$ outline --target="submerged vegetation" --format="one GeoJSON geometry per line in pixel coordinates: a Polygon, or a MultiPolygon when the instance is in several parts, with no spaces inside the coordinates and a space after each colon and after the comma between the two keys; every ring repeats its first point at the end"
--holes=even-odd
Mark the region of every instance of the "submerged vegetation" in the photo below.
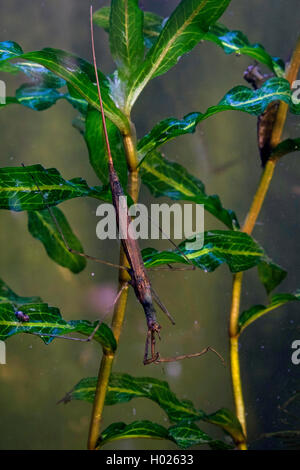
{"type": "MultiPolygon", "coordinates": [[[[48,345],[56,336],[65,337],[69,334],[79,333],[99,343],[103,351],[98,377],[82,378],[61,401],[83,400],[93,404],[88,445],[89,449],[98,449],[111,441],[128,438],[148,438],[168,440],[183,449],[198,445],[206,445],[213,449],[247,449],[247,424],[242,388],[239,352],[239,339],[248,326],[263,316],[287,303],[300,301],[300,292],[271,294],[288,274],[251,235],[270,185],[277,162],[286,155],[299,149],[300,139],[282,140],[282,134],[288,113],[300,114],[300,102],[295,98],[292,86],[297,77],[300,64],[300,39],[289,62],[273,57],[259,44],[252,44],[241,31],[232,31],[219,22],[231,0],[181,0],[168,19],[140,9],[138,0],[112,0],[110,5],[93,13],[94,24],[104,29],[109,35],[110,51],[117,68],[113,74],[106,76],[102,71],[98,71],[112,157],[118,178],[130,202],[137,203],[139,198],[139,181],[146,186],[154,197],[201,204],[225,228],[216,230],[212,226],[204,234],[204,244],[201,249],[187,250],[184,242],[170,251],[158,251],[150,247],[142,250],[143,266],[150,268],[161,266],[186,265],[212,273],[222,264],[226,264],[233,276],[232,298],[229,313],[230,368],[235,410],[221,408],[212,413],[197,409],[191,401],[178,399],[166,382],[148,376],[136,377],[112,370],[123,325],[130,281],[130,270],[119,268],[120,294],[116,302],[111,325],[85,320],[65,320],[58,307],[50,306],[39,297],[23,297],[16,294],[4,281],[0,280],[0,339],[4,341],[18,333],[36,334],[48,345]],[[262,165],[262,175],[244,224],[241,226],[234,211],[223,206],[221,196],[207,194],[203,183],[182,165],[169,160],[161,153],[161,147],[171,140],[194,132],[198,125],[218,113],[229,111],[245,112],[253,116],[253,126],[258,119],[258,152],[262,165]],[[136,139],[135,123],[131,119],[132,108],[150,81],[174,67],[181,56],[192,50],[201,41],[210,41],[223,50],[225,54],[242,54],[268,68],[268,74],[261,73],[257,64],[246,71],[247,86],[233,86],[217,104],[213,103],[208,109],[190,113],[180,119],[171,117],[159,122],[142,138],[136,139]],[[169,425],[163,426],[148,420],[113,423],[105,429],[100,429],[104,406],[129,402],[142,397],[156,403],[168,417],[169,425]],[[265,305],[255,305],[242,312],[240,306],[244,271],[257,267],[258,276],[269,297],[265,305]],[[223,439],[216,439],[201,429],[201,423],[208,423],[222,429],[227,436],[223,439]]],[[[85,269],[87,261],[81,244],[58,205],[69,199],[87,197],[108,202],[112,200],[107,148],[101,125],[101,108],[93,65],[80,57],[62,50],[49,48],[25,53],[17,42],[3,41],[0,48],[0,71],[9,74],[26,74],[26,81],[0,108],[20,104],[38,112],[48,109],[59,100],[66,100],[79,114],[73,125],[82,135],[88,148],[90,164],[99,180],[99,186],[91,186],[81,178],[65,179],[59,170],[31,164],[29,160],[21,167],[0,167],[0,210],[27,211],[29,233],[41,242],[54,262],[76,274],[85,269]]],[[[126,258],[126,250],[120,246],[120,265],[130,268],[133,279],[132,265],[126,258]]]]}

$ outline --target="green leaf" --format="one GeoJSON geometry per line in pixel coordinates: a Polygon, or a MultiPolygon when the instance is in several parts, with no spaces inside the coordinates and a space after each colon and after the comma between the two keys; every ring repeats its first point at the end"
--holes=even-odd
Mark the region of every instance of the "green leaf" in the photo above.
{"type": "Polygon", "coordinates": [[[258,265],[258,270],[259,278],[266,290],[267,294],[269,294],[273,290],[284,280],[288,273],[279,266],[271,261],[272,260],[267,259],[258,265]]]}
{"type": "Polygon", "coordinates": [[[144,53],[143,34],[143,13],[138,6],[138,0],[112,0],[111,4],[109,36],[111,53],[118,68],[120,77],[126,79],[133,74],[143,60],[144,53]]]}
{"type": "Polygon", "coordinates": [[[11,302],[13,305],[18,306],[31,303],[37,303],[42,302],[41,298],[39,297],[24,297],[17,295],[1,278],[0,280],[0,303],[7,302],[11,302]]]}
{"type": "Polygon", "coordinates": [[[147,49],[150,49],[154,44],[157,40],[163,28],[164,20],[165,22],[164,18],[154,13],[150,12],[144,12],[144,26],[143,30],[144,36],[144,42],[147,49]]]}
{"type": "Polygon", "coordinates": [[[44,88],[31,86],[30,84],[23,84],[16,92],[16,98],[19,103],[29,108],[37,111],[41,111],[47,109],[56,103],[58,99],[62,98],[63,94],[52,88],[44,88]]]}
{"type": "Polygon", "coordinates": [[[114,423],[106,428],[101,435],[97,443],[97,449],[110,442],[122,439],[142,438],[161,439],[169,440],[175,443],[179,447],[183,449],[197,445],[208,445],[216,449],[231,449],[232,447],[225,444],[223,442],[214,440],[192,423],[191,424],[185,423],[179,424],[168,429],[162,426],[147,420],[137,421],[127,424],[122,422],[114,423]]]}
{"type": "Polygon", "coordinates": [[[45,88],[52,88],[57,89],[62,87],[66,85],[66,81],[53,73],[46,68],[39,64],[34,62],[21,61],[11,64],[16,70],[22,72],[31,79],[31,81],[35,83],[36,86],[41,86],[45,88]]]}
{"type": "MultiPolygon", "coordinates": [[[[189,421],[202,419],[204,413],[200,410],[196,410],[192,403],[187,401],[180,401],[171,390],[167,382],[148,377],[134,377],[127,374],[115,373],[110,376],[105,405],[112,405],[120,403],[125,403],[135,398],[147,398],[158,404],[166,413],[170,421],[177,422],[184,420],[189,420],[189,421]]],[[[71,400],[83,400],[92,403],[94,399],[97,381],[97,377],[93,377],[83,379],[70,391],[62,401],[67,402],[71,400]]]]}
{"type": "Polygon", "coordinates": [[[90,197],[100,198],[104,195],[99,188],[90,188],[82,178],[74,178],[68,181],[62,178],[59,172],[54,168],[46,170],[43,166],[39,164],[25,167],[8,167],[0,168],[0,209],[6,209],[16,211],[28,210],[29,211],[46,209],[47,205],[49,206],[56,205],[64,201],[77,197],[92,196],[90,197]]]}
{"type": "Polygon", "coordinates": [[[154,151],[147,156],[142,162],[140,168],[140,172],[143,182],[155,197],[166,196],[174,200],[180,200],[191,201],[200,204],[204,204],[206,210],[215,216],[219,220],[231,229],[239,228],[239,224],[236,216],[233,211],[224,209],[218,196],[216,195],[208,196],[205,191],[205,186],[201,181],[189,173],[184,167],[177,163],[168,160],[159,153],[154,151]]]}
{"type": "Polygon", "coordinates": [[[4,72],[12,74],[18,74],[18,70],[14,67],[14,64],[10,64],[9,62],[0,62],[0,72],[4,72]]]}
{"type": "MultiPolygon", "coordinates": [[[[100,114],[97,110],[90,108],[87,114],[85,126],[85,140],[88,148],[90,164],[103,184],[108,184],[109,180],[108,159],[107,154],[106,145],[101,124],[101,118],[100,114]]],[[[111,121],[106,120],[108,136],[115,166],[117,172],[121,183],[124,188],[127,186],[127,166],[125,153],[123,145],[123,139],[117,127],[111,122],[111,121]]]]}
{"type": "Polygon", "coordinates": [[[209,445],[215,441],[196,425],[197,424],[185,422],[184,423],[180,423],[168,429],[168,435],[169,439],[173,440],[180,448],[185,449],[197,445],[209,445]]]}
{"type": "MultiPolygon", "coordinates": [[[[70,333],[80,333],[88,337],[93,332],[98,322],[91,322],[84,320],[79,320],[66,322],[62,317],[58,308],[52,307],[45,303],[32,303],[22,305],[21,312],[24,316],[28,316],[28,321],[19,321],[17,315],[18,312],[12,303],[0,303],[0,339],[4,341],[8,338],[19,333],[26,333],[38,335],[42,334],[41,339],[48,345],[54,338],[46,335],[66,335],[70,333]]],[[[98,342],[104,347],[114,351],[116,348],[116,341],[112,332],[106,324],[102,323],[101,324],[93,339],[98,342]]]]}
{"type": "MultiPolygon", "coordinates": [[[[69,53],[62,50],[49,48],[24,54],[22,54],[22,49],[17,45],[13,48],[10,43],[2,42],[0,45],[0,60],[7,60],[11,58],[18,57],[42,65],[59,77],[60,77],[73,87],[86,101],[100,111],[100,107],[93,65],[78,56],[69,53]]],[[[127,117],[117,107],[111,97],[111,92],[108,79],[99,71],[98,71],[102,94],[103,103],[105,112],[108,118],[112,120],[118,128],[122,131],[128,130],[129,126],[127,117]]]]}
{"type": "Polygon", "coordinates": [[[271,157],[281,158],[287,154],[295,152],[300,150],[300,138],[296,139],[286,139],[276,146],[272,152],[271,157]]]}
{"type": "Polygon", "coordinates": [[[102,28],[107,32],[109,32],[110,25],[109,21],[110,15],[110,6],[104,6],[93,13],[93,22],[97,25],[102,28]]]}
{"type": "MultiPolygon", "coordinates": [[[[32,236],[42,242],[47,252],[48,256],[58,264],[69,269],[74,273],[79,273],[86,267],[86,259],[79,255],[73,253],[69,251],[57,228],[57,226],[48,210],[46,209],[42,211],[32,211],[28,212],[28,229],[32,236]]],[[[68,247],[78,252],[83,253],[83,248],[80,242],[73,232],[66,218],[63,213],[59,208],[53,207],[51,210],[58,223],[61,230],[68,245],[68,247]]]]}
{"type": "MultiPolygon", "coordinates": [[[[144,40],[145,46],[149,49],[154,43],[157,39],[163,27],[163,23],[164,19],[162,17],[151,12],[144,12],[144,22],[143,26],[144,40]]],[[[110,7],[106,6],[96,11],[93,15],[93,20],[95,24],[103,28],[107,32],[109,32],[110,26],[109,22],[110,14],[110,7]]]]}
{"type": "Polygon", "coordinates": [[[69,93],[65,94],[64,97],[71,105],[83,115],[85,116],[87,114],[88,106],[88,102],[83,98],[82,97],[80,93],[75,90],[73,86],[68,83],[67,86],[69,93]]]}
{"type": "Polygon", "coordinates": [[[52,87],[47,88],[42,84],[37,85],[25,83],[16,92],[16,97],[7,97],[5,104],[0,105],[0,109],[9,104],[20,104],[33,110],[38,111],[46,110],[53,105],[60,99],[66,99],[75,109],[79,110],[82,114],[86,114],[88,103],[78,94],[76,98],[69,93],[61,93],[56,89],[52,87]]]}
{"type": "Polygon", "coordinates": [[[266,51],[262,45],[258,44],[251,44],[245,34],[240,31],[231,31],[225,26],[221,24],[215,24],[210,27],[209,32],[205,35],[204,39],[213,42],[222,48],[226,54],[236,53],[249,56],[261,63],[267,66],[279,76],[283,77],[284,75],[285,65],[283,61],[276,57],[271,57],[266,51]]]}
{"type": "Polygon", "coordinates": [[[208,415],[204,419],[204,420],[221,428],[232,437],[235,443],[240,442],[244,442],[244,437],[241,425],[238,419],[235,414],[233,414],[229,409],[223,408],[216,412],[208,415]]]}
{"type": "MultiPolygon", "coordinates": [[[[95,84],[95,76],[93,66],[85,60],[61,50],[48,48],[41,51],[33,52],[25,54],[23,58],[39,63],[47,68],[65,80],[90,104],[94,107],[100,110],[97,88],[95,84]]],[[[114,122],[120,130],[124,131],[128,129],[128,123],[127,119],[122,112],[118,109],[110,96],[110,90],[109,83],[104,75],[100,71],[99,77],[101,88],[104,110],[108,118],[114,122]]]]}
{"type": "Polygon", "coordinates": [[[202,269],[206,272],[211,272],[225,262],[233,273],[249,269],[257,265],[266,259],[266,254],[260,245],[252,238],[248,234],[237,231],[227,231],[215,230],[204,232],[204,243],[201,249],[190,250],[186,249],[186,241],[182,242],[179,246],[177,250],[160,252],[151,248],[144,249],[142,252],[144,262],[146,267],[152,267],[164,264],[179,263],[188,264],[189,262],[202,269]]]}
{"type": "Polygon", "coordinates": [[[16,58],[23,54],[23,51],[21,47],[15,42],[11,41],[3,41],[5,42],[0,42],[0,61],[9,59],[16,58]]]}
{"type": "Polygon", "coordinates": [[[181,120],[174,118],[169,118],[160,122],[145,136],[138,142],[138,147],[140,158],[143,158],[155,149],[177,136],[195,132],[196,126],[202,121],[217,113],[229,110],[236,110],[248,113],[257,116],[263,113],[270,102],[277,100],[281,100],[289,104],[292,112],[298,114],[300,113],[300,105],[293,104],[289,81],[282,78],[275,77],[266,81],[260,89],[254,90],[244,86],[238,86],[229,91],[222,99],[217,106],[213,106],[207,109],[205,113],[194,112],[187,115],[181,120]]]}
{"type": "Polygon", "coordinates": [[[101,447],[107,443],[113,441],[122,439],[139,438],[164,439],[168,439],[168,433],[167,429],[162,426],[157,424],[150,421],[145,420],[143,421],[135,421],[127,425],[122,422],[112,424],[105,429],[102,433],[97,443],[97,448],[101,447]]]}
{"type": "Polygon", "coordinates": [[[137,98],[150,79],[166,72],[177,63],[178,59],[184,54],[190,51],[205,35],[208,31],[210,25],[216,22],[226,9],[231,0],[182,0],[169,18],[155,43],[148,53],[144,62],[139,68],[132,81],[128,94],[127,105],[127,109],[131,109],[137,98]]]}
{"type": "Polygon", "coordinates": [[[239,327],[241,332],[249,325],[267,313],[290,302],[296,301],[300,301],[300,292],[299,290],[292,294],[277,294],[273,295],[270,302],[267,306],[261,305],[256,305],[245,311],[240,314],[239,321],[239,327]]]}

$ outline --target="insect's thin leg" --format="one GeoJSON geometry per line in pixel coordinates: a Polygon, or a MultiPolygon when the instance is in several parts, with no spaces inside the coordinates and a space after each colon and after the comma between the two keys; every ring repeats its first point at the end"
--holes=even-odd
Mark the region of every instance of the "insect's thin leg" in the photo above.
{"type": "Polygon", "coordinates": [[[71,248],[68,248],[67,246],[68,251],[74,254],[76,254],[90,260],[98,263],[105,264],[105,265],[119,269],[126,270],[127,272],[129,271],[127,267],[125,266],[112,263],[102,260],[99,259],[90,255],[88,255],[84,253],[79,252],[71,248]]]}
{"type": "Polygon", "coordinates": [[[166,315],[169,319],[173,325],[175,325],[175,321],[172,316],[169,312],[168,310],[162,302],[159,297],[151,285],[151,289],[153,296],[153,297],[155,301],[160,308],[166,315]]]}
{"type": "MultiPolygon", "coordinates": [[[[89,342],[93,339],[99,328],[102,322],[102,318],[101,320],[99,320],[96,326],[91,334],[88,338],[83,338],[71,337],[63,335],[50,334],[44,333],[36,333],[38,332],[31,333],[37,336],[44,337],[50,337],[64,339],[83,342],[89,342]]],[[[122,287],[118,293],[111,307],[112,309],[119,299],[124,289],[127,288],[129,283],[127,281],[122,287]]]]}
{"type": "Polygon", "coordinates": [[[193,271],[197,268],[196,267],[195,265],[191,265],[183,267],[175,267],[171,265],[167,265],[167,267],[147,268],[145,268],[149,271],[160,271],[164,270],[171,271],[193,271]]]}
{"type": "Polygon", "coordinates": [[[48,337],[62,339],[77,341],[84,342],[90,341],[88,339],[82,338],[71,337],[62,335],[51,334],[43,333],[31,332],[31,334],[41,337],[48,337]]]}
{"type": "MultiPolygon", "coordinates": [[[[49,206],[45,200],[43,193],[40,188],[38,183],[35,179],[33,175],[29,173],[35,185],[40,193],[43,200],[46,208],[54,223],[66,248],[69,252],[93,261],[96,262],[120,269],[126,270],[128,271],[127,267],[108,262],[86,254],[73,249],[69,246],[68,242],[60,226],[56,217],[53,212],[51,207],[49,206]]],[[[21,162],[21,165],[25,168],[26,168],[25,164],[21,162]]]]}
{"type": "MultiPolygon", "coordinates": [[[[127,281],[121,288],[116,297],[111,307],[111,309],[113,308],[119,299],[123,291],[123,290],[127,288],[129,284],[127,281]]],[[[98,330],[102,322],[102,319],[99,319],[98,323],[95,328],[91,334],[85,341],[91,341],[94,337],[98,330]]]]}
{"type": "Polygon", "coordinates": [[[214,348],[213,348],[209,346],[197,353],[181,355],[173,357],[167,358],[163,358],[159,357],[155,362],[155,364],[157,364],[165,362],[173,362],[186,359],[197,357],[199,357],[205,354],[210,351],[217,355],[221,361],[225,366],[225,361],[221,354],[217,352],[214,348]]]}
{"type": "Polygon", "coordinates": [[[122,286],[115,298],[110,308],[110,311],[115,306],[119,299],[123,291],[128,288],[128,287],[130,283],[129,282],[125,282],[122,286]]]}
{"type": "MultiPolygon", "coordinates": [[[[161,233],[161,234],[165,236],[169,241],[183,256],[187,262],[187,263],[191,265],[192,264],[190,260],[188,258],[184,252],[172,239],[167,236],[159,225],[157,225],[157,227],[161,233]]],[[[154,223],[151,217],[152,216],[148,216],[148,219],[152,222],[150,223],[154,223]]],[[[193,264],[193,269],[195,269],[195,267],[193,264]]],[[[167,265],[170,266],[172,265],[167,265]]]]}

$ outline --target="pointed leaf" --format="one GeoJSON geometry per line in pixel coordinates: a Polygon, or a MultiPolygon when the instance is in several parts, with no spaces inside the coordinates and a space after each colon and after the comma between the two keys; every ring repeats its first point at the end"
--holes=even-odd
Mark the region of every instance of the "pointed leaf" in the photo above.
{"type": "Polygon", "coordinates": [[[273,290],[284,280],[287,275],[287,272],[267,258],[265,261],[261,262],[258,266],[258,272],[259,278],[266,290],[267,294],[268,294],[273,290]]]}
{"type": "Polygon", "coordinates": [[[151,79],[166,72],[177,63],[178,59],[184,54],[190,51],[205,35],[208,31],[210,25],[216,22],[226,9],[231,0],[182,0],[172,14],[166,23],[160,35],[148,53],[144,62],[135,75],[128,92],[127,109],[130,109],[145,86],[151,79]]]}
{"type": "MultiPolygon", "coordinates": [[[[164,18],[154,13],[150,12],[144,12],[144,22],[143,26],[144,42],[145,46],[149,49],[154,43],[157,39],[163,27],[164,18]]],[[[93,16],[93,20],[95,24],[103,28],[107,32],[109,32],[110,26],[109,22],[110,14],[110,7],[106,6],[96,11],[93,16]]]]}
{"type": "Polygon", "coordinates": [[[255,240],[245,233],[237,231],[225,231],[216,230],[204,232],[204,243],[202,249],[186,250],[186,241],[182,242],[179,246],[177,250],[159,252],[154,249],[148,248],[142,251],[143,259],[146,267],[152,267],[164,264],[179,263],[188,264],[188,261],[206,272],[212,272],[221,264],[226,263],[232,272],[240,272],[251,268],[257,265],[266,259],[264,251],[255,240]]]}
{"type": "MultiPolygon", "coordinates": [[[[80,333],[88,337],[93,332],[98,322],[91,322],[84,320],[66,322],[61,316],[59,309],[55,307],[51,307],[45,303],[34,303],[22,305],[21,310],[17,310],[11,303],[2,303],[0,306],[0,340],[4,341],[8,338],[19,333],[28,333],[38,335],[42,334],[41,339],[48,345],[54,338],[46,335],[66,335],[70,333],[80,333]],[[26,320],[24,321],[19,320],[20,313],[26,320]]],[[[103,345],[106,349],[116,350],[116,342],[113,334],[109,327],[102,322],[93,339],[103,345]]]]}
{"type": "Polygon", "coordinates": [[[110,47],[111,53],[118,68],[120,77],[124,79],[128,78],[132,74],[133,74],[142,61],[144,55],[143,32],[143,13],[138,6],[138,0],[112,0],[111,4],[109,33],[110,47]]]}
{"type": "Polygon", "coordinates": [[[249,325],[267,313],[290,302],[296,301],[300,301],[300,291],[297,291],[293,294],[277,294],[273,295],[270,302],[267,306],[261,305],[256,305],[245,311],[240,314],[239,321],[239,327],[241,332],[249,325]]]}
{"type": "MultiPolygon", "coordinates": [[[[85,141],[86,141],[89,153],[89,160],[96,174],[103,184],[109,184],[109,179],[108,160],[106,146],[101,125],[101,118],[100,114],[97,110],[90,108],[87,114],[85,125],[85,141]]],[[[110,121],[106,119],[107,130],[111,149],[116,170],[118,174],[121,183],[124,188],[127,186],[127,167],[126,158],[121,135],[117,127],[110,121]]]]}
{"type": "MultiPolygon", "coordinates": [[[[127,374],[115,373],[110,376],[105,405],[111,405],[128,402],[135,398],[147,398],[158,404],[165,412],[170,420],[174,422],[185,420],[192,421],[202,419],[204,413],[200,410],[196,410],[192,403],[185,401],[180,401],[171,390],[167,382],[148,377],[134,377],[127,374]]],[[[96,377],[83,379],[70,391],[62,401],[67,402],[71,400],[83,400],[92,403],[95,395],[97,381],[96,377]]]]}
{"type": "MultiPolygon", "coordinates": [[[[0,60],[7,60],[11,58],[18,57],[42,65],[69,84],[90,104],[100,111],[100,107],[93,65],[81,58],[73,54],[57,49],[48,48],[38,51],[23,54],[20,46],[16,45],[13,47],[11,43],[3,42],[0,45],[0,60]]],[[[101,84],[102,96],[105,113],[116,125],[120,130],[124,131],[128,130],[129,126],[127,118],[115,104],[111,97],[111,92],[108,80],[99,70],[98,73],[101,84]]]]}
{"type": "Polygon", "coordinates": [[[285,65],[283,61],[276,57],[271,57],[266,51],[262,45],[258,44],[251,44],[245,34],[240,31],[231,31],[225,26],[221,24],[216,24],[211,26],[208,33],[206,34],[204,39],[213,42],[222,48],[226,54],[230,54],[234,52],[238,54],[246,55],[267,66],[279,76],[283,77],[284,75],[285,65]]]}
{"type": "Polygon", "coordinates": [[[215,216],[219,220],[231,229],[239,228],[239,224],[236,216],[233,211],[224,209],[218,196],[216,195],[208,196],[205,191],[205,187],[203,183],[187,171],[184,167],[177,163],[169,161],[157,152],[152,152],[142,162],[140,168],[140,172],[143,183],[148,187],[151,192],[155,197],[166,196],[174,200],[182,200],[191,201],[200,204],[204,204],[206,210],[215,216]]]}
{"type": "Polygon", "coordinates": [[[1,279],[0,280],[0,301],[1,303],[6,302],[11,302],[13,305],[18,306],[31,303],[37,303],[42,302],[42,301],[40,297],[22,297],[18,295],[1,279]]]}
{"type": "Polygon", "coordinates": [[[9,104],[20,104],[33,110],[38,111],[42,111],[47,109],[56,103],[59,99],[66,99],[73,107],[81,112],[81,113],[86,114],[88,103],[82,98],[80,96],[76,98],[69,93],[61,93],[53,88],[46,88],[42,85],[23,84],[16,92],[16,97],[7,97],[5,104],[0,105],[0,109],[9,104]]]}
{"type": "Polygon", "coordinates": [[[77,197],[92,196],[90,197],[100,198],[104,196],[100,188],[90,188],[84,180],[80,178],[75,178],[71,180],[64,180],[58,171],[54,168],[45,170],[41,165],[33,165],[24,167],[10,167],[0,168],[0,209],[6,209],[16,211],[31,210],[42,210],[49,206],[56,205],[66,200],[77,197]]]}
{"type": "MultiPolygon", "coordinates": [[[[66,267],[74,273],[79,273],[86,267],[86,259],[79,255],[70,252],[66,246],[49,211],[46,209],[42,211],[32,211],[28,212],[28,229],[32,236],[42,242],[47,252],[48,256],[61,266],[66,267]]],[[[74,250],[83,253],[83,248],[80,242],[73,232],[66,218],[61,210],[54,206],[51,210],[58,223],[60,228],[69,247],[74,250]]]]}
{"type": "Polygon", "coordinates": [[[105,429],[102,433],[97,443],[97,448],[101,447],[107,443],[113,441],[122,439],[139,438],[164,439],[168,439],[168,433],[167,429],[162,426],[157,424],[150,421],[145,420],[143,421],[136,421],[131,423],[127,425],[122,422],[112,424],[105,429]]]}
{"type": "Polygon", "coordinates": [[[23,50],[22,49],[16,42],[10,41],[3,41],[5,42],[0,42],[0,61],[6,60],[9,59],[16,58],[23,54],[23,50]]]}
{"type": "Polygon", "coordinates": [[[260,89],[254,90],[244,86],[239,86],[235,87],[226,94],[217,106],[210,107],[204,114],[195,112],[187,115],[181,120],[174,118],[169,118],[164,120],[159,123],[145,136],[138,142],[138,147],[140,158],[144,157],[155,149],[177,136],[194,132],[198,123],[217,113],[229,110],[236,110],[249,113],[257,116],[263,113],[270,102],[277,100],[281,100],[289,104],[292,112],[298,114],[300,113],[300,106],[293,103],[289,82],[282,78],[275,77],[266,81],[260,89]]]}
{"type": "Polygon", "coordinates": [[[231,411],[225,408],[222,408],[216,412],[206,416],[204,419],[208,422],[216,425],[223,429],[227,433],[232,437],[235,443],[244,441],[244,437],[243,433],[242,428],[238,419],[231,411]]]}

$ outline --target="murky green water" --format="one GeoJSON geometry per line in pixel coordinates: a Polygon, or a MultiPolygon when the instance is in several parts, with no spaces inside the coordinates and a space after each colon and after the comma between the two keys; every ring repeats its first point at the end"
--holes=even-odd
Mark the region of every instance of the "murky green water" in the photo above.
{"type": "MultiPolygon", "coordinates": [[[[36,337],[18,335],[7,342],[7,365],[0,367],[0,449],[85,449],[91,406],[85,403],[74,402],[66,406],[55,404],[80,378],[97,375],[101,351],[97,346],[57,340],[47,347],[36,337]]],[[[208,194],[219,193],[225,207],[234,209],[243,222],[261,172],[256,145],[256,119],[243,113],[224,113],[212,118],[199,127],[195,135],[182,137],[164,147],[168,159],[180,162],[205,183],[208,194]]],[[[278,407],[298,389],[300,367],[291,363],[291,342],[299,337],[299,307],[293,304],[282,308],[251,326],[241,339],[241,362],[250,440],[255,448],[275,448],[273,441],[255,442],[262,433],[285,428],[278,407]]],[[[51,305],[60,307],[64,317],[70,319],[99,317],[94,300],[100,288],[108,290],[116,288],[117,274],[112,269],[90,264],[84,272],[75,277],[49,260],[42,246],[28,234],[26,215],[2,211],[0,238],[1,253],[0,276],[20,295],[39,295],[51,305]]],[[[231,289],[231,275],[225,266],[211,274],[201,272],[151,273],[153,285],[176,319],[176,327],[171,327],[163,317],[161,352],[166,355],[195,352],[210,344],[223,354],[228,364],[228,347],[227,328],[231,289]]],[[[214,104],[234,85],[243,84],[243,72],[252,60],[243,57],[227,56],[214,45],[205,43],[198,46],[171,71],[151,82],[137,103],[133,116],[140,137],[159,120],[169,116],[180,117],[192,111],[202,111],[214,104]]],[[[65,178],[83,176],[91,185],[98,182],[89,166],[87,151],[81,136],[69,123],[76,114],[64,101],[40,114],[15,105],[1,111],[1,166],[41,163],[46,167],[57,167],[65,178]]],[[[211,412],[223,406],[233,408],[229,371],[212,355],[163,367],[141,365],[145,336],[145,322],[142,310],[131,292],[123,331],[114,370],[140,376],[147,375],[167,380],[178,396],[193,400],[197,407],[211,412]]],[[[0,1],[0,40],[17,40],[26,52],[48,46],[66,49],[90,60],[89,11],[84,2],[50,0],[0,1]]],[[[289,270],[289,276],[279,288],[279,292],[291,292],[300,287],[300,244],[299,239],[300,175],[299,154],[294,153],[280,162],[254,234],[275,261],[289,270]]],[[[295,0],[284,1],[234,0],[222,20],[230,28],[243,30],[252,42],[260,42],[274,55],[288,58],[299,33],[299,2],[295,0]]],[[[117,263],[117,247],[115,242],[100,242],[95,235],[97,200],[75,199],[61,205],[88,253],[117,263]]],[[[164,415],[157,406],[142,399],[121,406],[106,407],[103,426],[119,420],[128,422],[138,419],[152,419],[164,425],[164,415]]],[[[245,277],[242,308],[268,301],[253,269],[245,277]]],[[[106,73],[112,71],[106,34],[98,29],[96,35],[99,64],[106,73]]],[[[161,441],[131,441],[112,444],[109,448],[173,448],[171,444],[161,441]]],[[[144,0],[143,7],[167,16],[178,1],[144,0]]],[[[290,117],[285,136],[300,137],[300,121],[290,117]]],[[[8,94],[13,93],[20,81],[2,74],[1,78],[7,80],[8,94]]],[[[205,229],[222,228],[212,217],[206,214],[205,229]]],[[[153,200],[144,188],[140,200],[148,204],[153,200]]],[[[95,2],[95,7],[102,6],[105,2],[95,2]]]]}

